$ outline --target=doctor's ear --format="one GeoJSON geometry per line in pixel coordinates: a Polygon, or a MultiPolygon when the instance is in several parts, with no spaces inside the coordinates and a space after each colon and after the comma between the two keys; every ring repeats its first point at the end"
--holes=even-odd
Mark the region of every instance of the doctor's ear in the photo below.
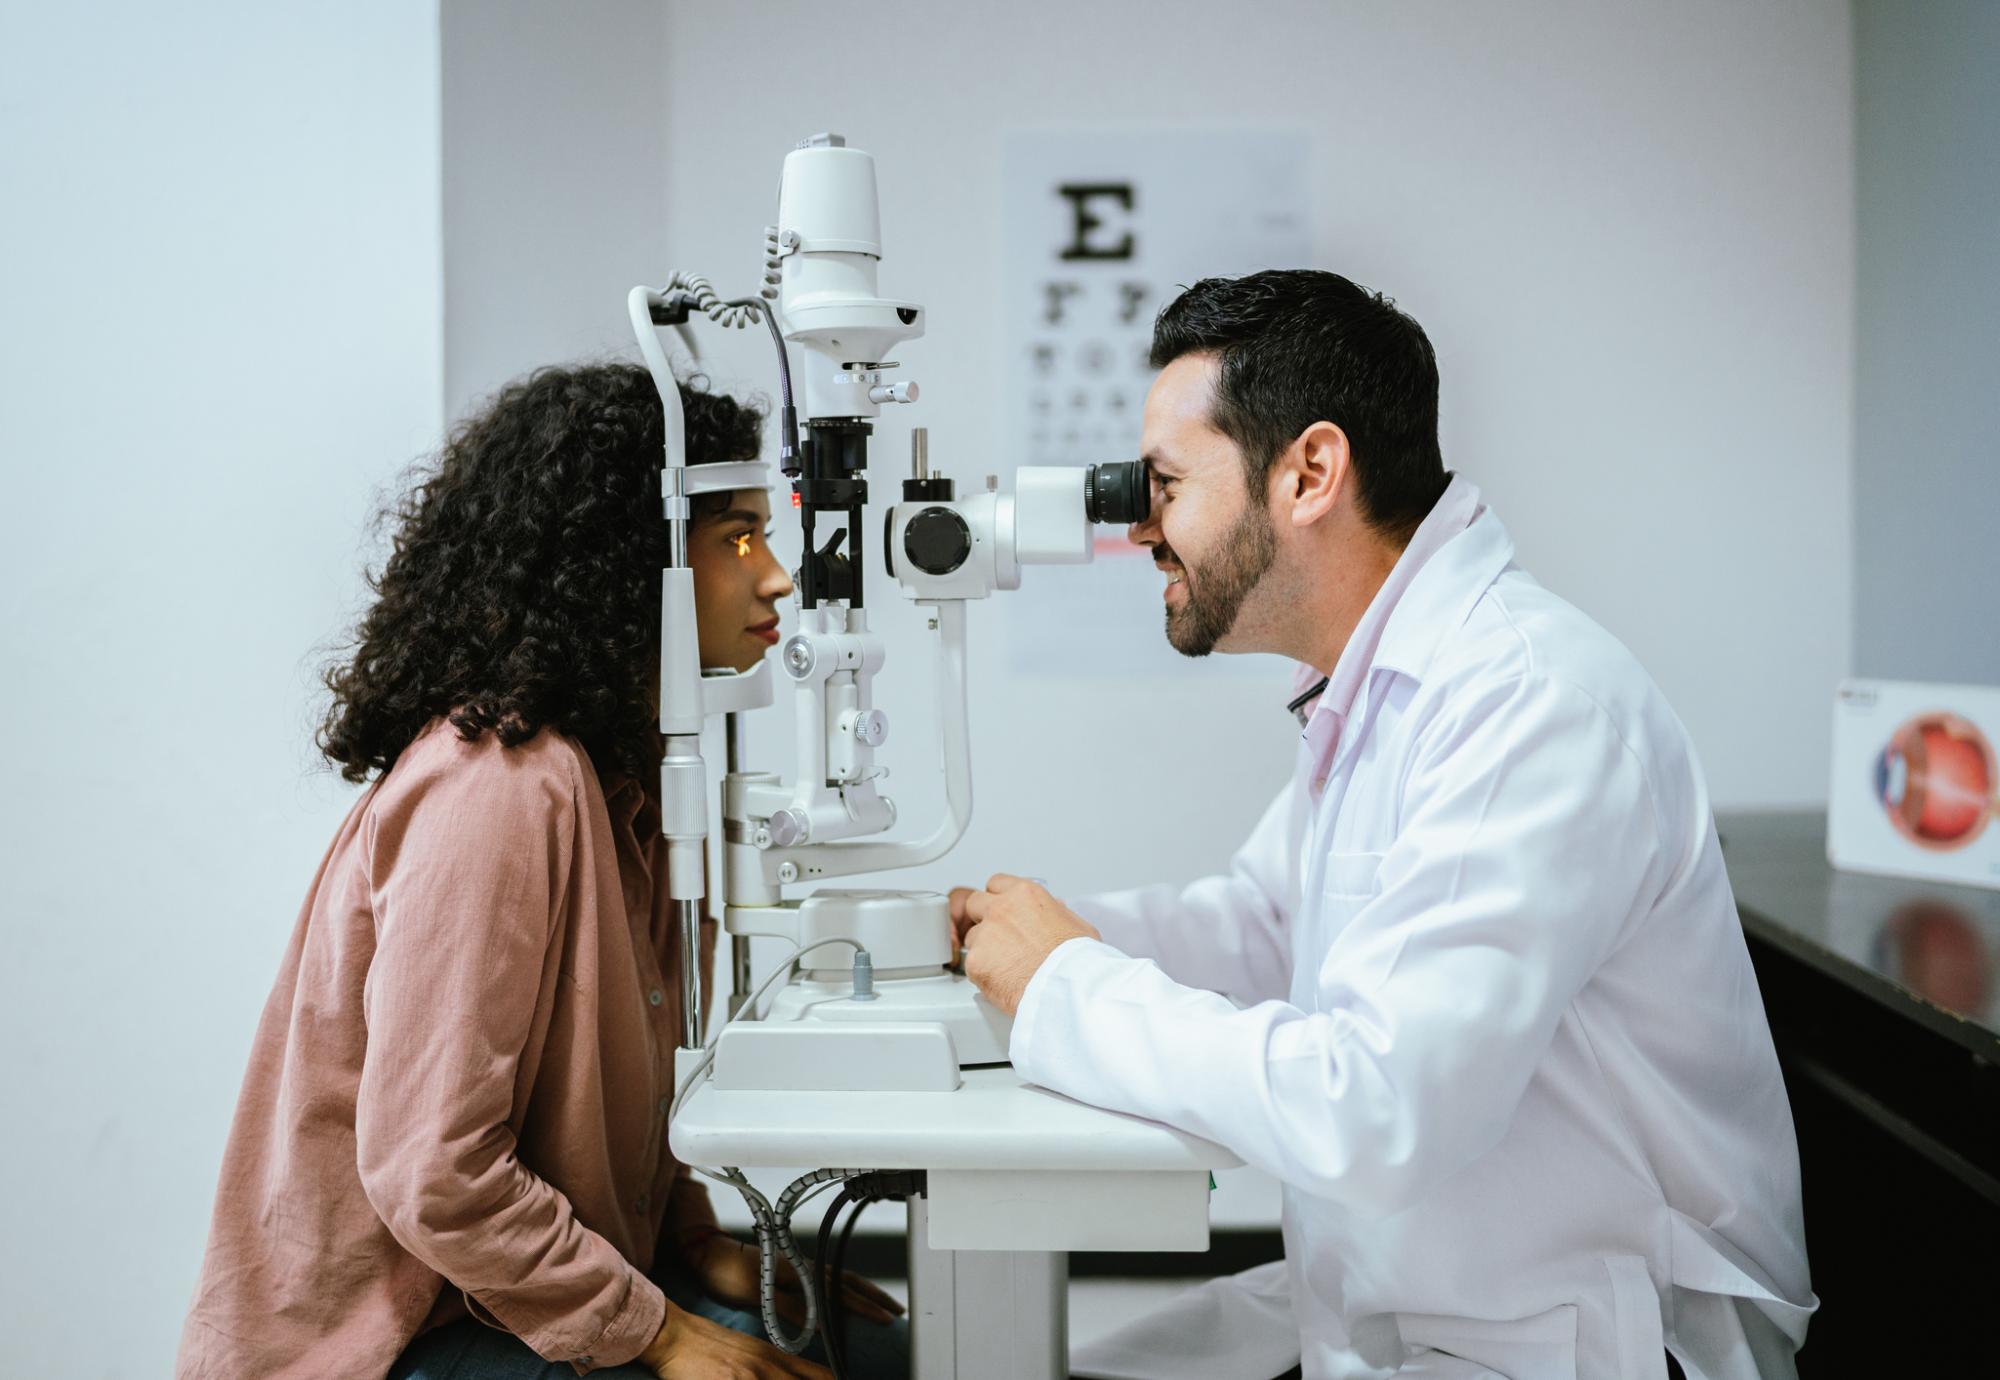
{"type": "Polygon", "coordinates": [[[1351,470],[1351,453],[1345,431],[1330,422],[1319,421],[1306,428],[1278,458],[1272,469],[1272,494],[1277,518],[1295,527],[1308,527],[1318,522],[1334,510],[1348,489],[1351,470]]]}

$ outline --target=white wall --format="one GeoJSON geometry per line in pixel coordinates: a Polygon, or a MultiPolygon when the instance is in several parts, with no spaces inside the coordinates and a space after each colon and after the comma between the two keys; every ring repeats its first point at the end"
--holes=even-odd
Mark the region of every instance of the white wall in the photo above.
{"type": "Polygon", "coordinates": [[[1994,540],[1995,515],[2000,513],[2000,391],[1993,386],[2000,353],[2000,7],[1987,0],[1935,0],[1919,5],[1863,0],[1856,5],[1858,222],[1855,672],[1869,677],[2000,684],[2000,547],[1994,540]]]}
{"type": "MultiPolygon", "coordinates": [[[[674,6],[661,82],[669,141],[667,234],[673,260],[729,283],[750,283],[779,158],[805,132],[835,129],[878,155],[885,236],[884,291],[929,304],[929,334],[898,355],[923,379],[924,400],[879,428],[884,482],[902,461],[908,425],[929,425],[932,457],[963,478],[1012,467],[987,441],[1002,433],[998,163],[1004,131],[1021,126],[1299,125],[1313,129],[1318,262],[1392,294],[1428,328],[1442,357],[1445,455],[1483,487],[1515,535],[1523,564],[1628,641],[1691,726],[1721,805],[1781,804],[1823,799],[1830,690],[1848,663],[1852,201],[1849,18],[1844,4],[1297,4],[1036,3],[1001,6],[892,6],[864,27],[846,11],[807,3],[674,6]]],[[[980,807],[970,838],[936,880],[1007,866],[1074,888],[1188,875],[1218,865],[1286,770],[1292,746],[1280,687],[1190,667],[1175,679],[1032,679],[1009,672],[997,636],[975,654],[980,807]]],[[[734,337],[717,346],[718,378],[764,385],[770,371],[762,341],[734,337]]],[[[904,702],[925,743],[921,675],[904,702]]],[[[999,631],[991,608],[974,613],[974,630],[999,631]]]]}
{"type": "Polygon", "coordinates": [[[434,443],[442,421],[435,9],[401,0],[308,8],[213,1],[198,6],[9,4],[0,25],[0,272],[6,276],[1,336],[0,717],[9,732],[0,802],[0,1108],[0,1374],[134,1379],[167,1374],[202,1249],[219,1157],[256,1020],[311,873],[352,793],[314,768],[309,737],[315,645],[336,635],[358,602],[362,527],[377,486],[434,443]]]}
{"type": "MultiPolygon", "coordinates": [[[[304,13],[288,7],[11,4],[0,14],[0,704],[12,736],[0,799],[0,1372],[151,1376],[163,1371],[193,1281],[221,1147],[257,1014],[315,862],[352,793],[316,770],[309,744],[316,651],[350,620],[361,595],[362,523],[378,487],[432,445],[452,408],[521,366],[619,342],[615,303],[564,304],[607,289],[621,298],[631,259],[583,276],[606,244],[634,245],[631,226],[564,221],[555,207],[505,236],[456,242],[448,381],[441,307],[438,33],[435,7],[395,0],[304,13]],[[479,275],[515,272],[530,249],[548,280],[521,292],[515,317],[479,275]]],[[[999,431],[996,204],[1000,134],[1015,125],[1297,124],[1319,131],[1313,175],[1321,262],[1396,294],[1437,340],[1445,369],[1446,442],[1519,539],[1525,563],[1622,634],[1650,665],[1695,731],[1724,804],[1806,801],[1823,795],[1826,686],[1847,667],[1852,140],[1846,8],[1833,4],[1026,4],[853,10],[766,3],[668,10],[661,49],[641,62],[665,131],[665,200],[650,277],[686,265],[746,284],[780,160],[799,134],[841,128],[882,158],[888,287],[926,301],[921,414],[885,424],[884,484],[902,450],[902,426],[932,426],[933,454],[963,477],[1012,463],[983,447],[999,431]]],[[[1018,680],[1005,669],[997,608],[976,613],[979,813],[971,839],[932,882],[1013,866],[1070,890],[1216,867],[1284,769],[1291,744],[1276,688],[1189,666],[1184,677],[1148,682],[1018,680]]],[[[899,718],[892,762],[928,742],[927,676],[911,620],[884,617],[896,639],[889,703],[899,718]]],[[[565,23],[534,27],[535,10],[496,9],[527,50],[602,52],[603,27],[640,22],[632,6],[565,7],[565,23]]],[[[467,90],[474,132],[538,112],[550,126],[607,105],[583,99],[589,69],[483,108],[467,90]]],[[[529,186],[594,186],[561,164],[571,148],[530,117],[529,186]]],[[[765,349],[753,337],[717,343],[718,382],[769,386],[765,349]]],[[[913,817],[935,788],[906,766],[891,785],[913,817]]],[[[788,764],[782,718],[755,731],[765,763],[788,764]]],[[[478,209],[496,185],[452,181],[478,209]]]]}
{"type": "MultiPolygon", "coordinates": [[[[1317,262],[1392,294],[1427,327],[1441,355],[1445,456],[1480,484],[1511,528],[1524,565],[1632,646],[1691,727],[1721,806],[1797,804],[1824,799],[1829,696],[1849,657],[1853,208],[1850,24],[1845,4],[1600,6],[1586,3],[1202,4],[1027,2],[1003,6],[883,6],[862,26],[848,10],[807,3],[673,6],[660,87],[667,117],[668,261],[748,289],[781,155],[807,132],[837,130],[878,156],[885,245],[882,291],[928,304],[928,335],[898,352],[925,395],[877,427],[877,493],[893,493],[912,425],[929,426],[931,458],[964,481],[1013,467],[990,439],[1004,434],[999,158],[1008,129],[1297,126],[1313,130],[1317,262]]],[[[1192,877],[1221,866],[1287,771],[1294,744],[1282,685],[1191,662],[1175,677],[1033,678],[1010,667],[1001,607],[973,611],[976,822],[953,857],[903,879],[942,887],[1002,868],[1046,877],[1059,892],[1192,877]]],[[[888,761],[933,742],[926,666],[914,614],[891,595],[872,617],[897,638],[880,696],[898,725],[888,761]]],[[[765,342],[712,336],[710,371],[725,385],[771,387],[765,342]]],[[[1269,1185],[1226,1179],[1218,1221],[1269,1220],[1269,1185]]],[[[907,818],[924,818],[942,796],[928,776],[905,772],[890,783],[907,818]]],[[[790,766],[790,723],[775,716],[755,730],[757,766],[790,766]]]]}
{"type": "Polygon", "coordinates": [[[494,389],[540,365],[632,351],[624,298],[631,285],[660,278],[667,150],[657,68],[665,45],[666,10],[652,0],[594,0],[585,8],[526,0],[442,0],[441,25],[446,412],[457,420],[494,389]]]}
{"type": "MultiPolygon", "coordinates": [[[[752,287],[781,155],[805,132],[838,129],[879,155],[887,249],[883,290],[930,306],[930,334],[903,352],[925,399],[877,428],[877,491],[892,493],[911,424],[930,427],[933,458],[965,481],[1014,464],[988,440],[1001,433],[999,153],[1009,128],[1289,125],[1313,129],[1318,261],[1392,293],[1427,325],[1442,355],[1447,457],[1483,485],[1515,533],[1524,563],[1630,642],[1690,723],[1722,805],[1815,802],[1825,791],[1825,703],[1848,658],[1852,147],[1848,16],[1844,5],[1597,7],[1572,3],[1210,6],[1120,3],[877,8],[870,24],[816,4],[671,5],[656,66],[657,124],[624,98],[646,20],[619,4],[537,21],[532,6],[445,5],[447,352],[452,407],[532,364],[626,344],[608,319],[628,282],[607,265],[707,272],[726,293],[752,287]],[[640,233],[611,207],[647,196],[650,141],[661,141],[665,215],[640,233]],[[478,88],[473,78],[537,93],[533,108],[478,88]],[[514,218],[492,213],[553,187],[514,218]]],[[[953,857],[900,880],[940,886],[1005,867],[1046,877],[1062,892],[1193,875],[1220,865],[1288,768],[1292,746],[1280,684],[1193,662],[1167,680],[1096,669],[1084,680],[1037,678],[1012,669],[998,603],[973,613],[977,815],[953,857]]],[[[892,594],[872,601],[895,658],[880,693],[896,724],[891,789],[912,822],[942,803],[926,752],[935,735],[925,641],[914,613],[892,594]]],[[[773,367],[762,335],[706,333],[706,368],[722,387],[770,391],[773,367]]],[[[752,728],[755,765],[790,767],[790,718],[774,711],[752,728]]],[[[1262,1217],[1269,1197],[1254,1187],[1218,1208],[1222,1220],[1262,1217]]],[[[796,558],[796,537],[780,522],[780,553],[796,558]]]]}

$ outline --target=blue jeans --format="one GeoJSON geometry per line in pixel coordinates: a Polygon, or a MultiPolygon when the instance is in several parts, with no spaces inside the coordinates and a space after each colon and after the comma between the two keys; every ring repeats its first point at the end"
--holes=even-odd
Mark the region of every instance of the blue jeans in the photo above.
{"type": "MultiPolygon", "coordinates": [[[[389,1371],[387,1380],[575,1380],[575,1371],[567,1362],[548,1363],[513,1335],[468,1318],[424,1334],[412,1342],[389,1371]]],[[[906,1317],[884,1325],[849,1315],[845,1320],[844,1372],[854,1380],[906,1380],[910,1373],[910,1335],[906,1317]]],[[[766,1336],[760,1316],[710,1299],[690,1280],[676,1273],[657,1280],[671,1303],[715,1323],[764,1340],[766,1336]]],[[[634,1362],[591,1371],[592,1380],[655,1380],[653,1371],[634,1362]]],[[[826,1362],[822,1336],[817,1336],[803,1355],[823,1366],[826,1362]]]]}

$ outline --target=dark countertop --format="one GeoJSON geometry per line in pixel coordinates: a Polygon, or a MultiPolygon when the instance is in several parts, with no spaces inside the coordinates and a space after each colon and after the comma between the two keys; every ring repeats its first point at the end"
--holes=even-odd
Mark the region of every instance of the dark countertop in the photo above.
{"type": "Polygon", "coordinates": [[[1825,857],[1826,818],[1823,812],[1721,813],[1716,817],[1725,860],[1746,932],[1989,1061],[2000,1062],[2000,890],[1835,871],[1825,857]]]}
{"type": "Polygon", "coordinates": [[[1719,814],[1717,827],[1793,1115],[1812,1287],[1822,1301],[1797,1362],[1801,1380],[1858,1376],[1973,1376],[1993,1373],[1991,1331],[1978,1322],[1992,1314],[1993,1246],[2000,1233],[2000,891],[1837,871],[1826,862],[1823,812],[1719,814]]]}

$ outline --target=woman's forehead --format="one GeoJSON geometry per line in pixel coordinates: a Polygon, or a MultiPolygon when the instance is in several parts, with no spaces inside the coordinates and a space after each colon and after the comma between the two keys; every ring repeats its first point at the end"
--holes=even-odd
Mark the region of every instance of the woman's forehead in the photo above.
{"type": "Polygon", "coordinates": [[[727,492],[726,500],[714,514],[714,520],[753,518],[760,523],[768,522],[771,516],[772,506],[769,492],[761,488],[747,488],[727,492]]]}

